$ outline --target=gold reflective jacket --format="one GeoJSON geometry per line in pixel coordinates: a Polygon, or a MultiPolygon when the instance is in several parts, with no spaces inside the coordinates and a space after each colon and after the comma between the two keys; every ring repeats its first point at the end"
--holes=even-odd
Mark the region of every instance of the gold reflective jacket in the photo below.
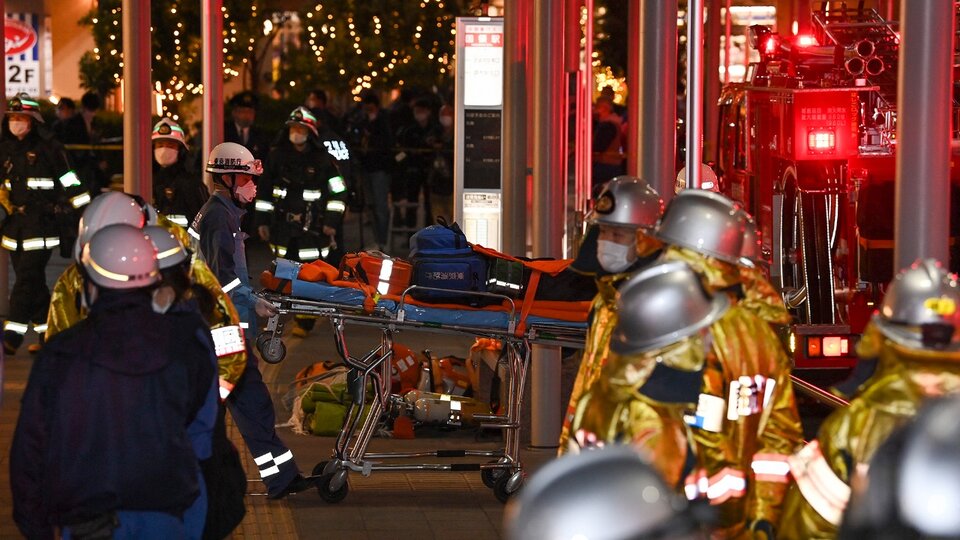
{"type": "Polygon", "coordinates": [[[664,252],[663,259],[688,262],[701,277],[706,288],[713,294],[727,294],[722,291],[740,282],[744,290],[745,301],[732,298],[733,306],[709,329],[714,343],[704,373],[701,402],[721,403],[723,420],[719,431],[696,427],[692,430],[699,469],[687,479],[685,489],[688,496],[704,496],[719,508],[718,538],[751,537],[746,527],[750,522],[764,520],[777,525],[789,475],[786,461],[802,445],[802,431],[791,380],[789,358],[768,321],[783,306],[774,292],[758,289],[749,282],[742,282],[739,267],[673,245],[664,252]]]}
{"type": "Polygon", "coordinates": [[[567,451],[574,453],[587,446],[612,443],[629,444],[641,452],[670,485],[678,488],[682,485],[683,473],[692,436],[683,419],[684,414],[695,408],[696,393],[699,388],[699,371],[703,368],[705,354],[704,341],[698,336],[693,336],[663,349],[636,355],[622,356],[612,353],[595,384],[583,394],[575,408],[567,451]],[[642,390],[656,367],[661,364],[678,371],[693,373],[693,397],[689,400],[682,398],[682,389],[674,394],[679,398],[663,401],[653,398],[642,390]]]}
{"type": "Polygon", "coordinates": [[[855,473],[865,470],[875,451],[895,429],[911,419],[926,399],[960,391],[960,354],[910,349],[899,345],[882,338],[879,344],[879,362],[877,370],[846,408],[834,411],[821,425],[817,439],[808,444],[789,461],[794,478],[785,501],[778,537],[790,540],[829,539],[836,537],[844,508],[849,497],[851,480],[855,473]]]}
{"type": "MultiPolygon", "coordinates": [[[[74,325],[86,316],[86,311],[81,309],[80,298],[83,282],[79,268],[75,262],[67,267],[65,271],[60,275],[53,288],[48,312],[45,338],[48,339],[74,325]]],[[[239,317],[230,299],[222,290],[214,274],[199,257],[193,257],[191,269],[193,282],[207,289],[216,301],[216,309],[209,320],[213,321],[211,328],[239,325],[239,317]]],[[[227,395],[243,374],[247,362],[246,354],[242,352],[223,356],[218,358],[221,397],[227,395]]],[[[184,229],[161,216],[158,224],[173,233],[184,246],[190,246],[189,236],[184,229]]]]}
{"type": "Polygon", "coordinates": [[[567,410],[565,414],[559,442],[558,454],[562,455],[566,452],[571,426],[577,405],[581,398],[593,385],[597,380],[608,355],[611,336],[618,319],[616,304],[617,298],[617,287],[632,274],[625,273],[609,275],[597,278],[598,293],[592,303],[590,324],[587,330],[585,347],[581,356],[581,363],[575,380],[567,410]]]}

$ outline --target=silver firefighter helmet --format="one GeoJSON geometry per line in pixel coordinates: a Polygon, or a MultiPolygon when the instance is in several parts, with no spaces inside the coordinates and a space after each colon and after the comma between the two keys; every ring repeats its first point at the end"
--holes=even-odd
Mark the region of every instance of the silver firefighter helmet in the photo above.
{"type": "Polygon", "coordinates": [[[746,221],[745,214],[736,203],[721,194],[702,190],[684,190],[675,196],[667,208],[660,222],[655,235],[658,239],[668,244],[684,247],[729,263],[738,264],[742,251],[746,221]]]}
{"type": "Polygon", "coordinates": [[[729,300],[723,292],[711,297],[703,287],[698,276],[688,264],[677,261],[657,263],[635,274],[620,289],[618,295],[618,308],[619,318],[611,338],[611,349],[620,354],[636,354],[670,345],[690,336],[719,319],[729,307],[729,300]]]}
{"type": "Polygon", "coordinates": [[[890,285],[878,312],[874,314],[873,319],[878,328],[886,337],[899,344],[909,348],[954,351],[960,350],[960,287],[957,276],[948,272],[940,262],[934,259],[917,260],[910,267],[899,272],[890,285]]]}
{"type": "Polygon", "coordinates": [[[605,184],[596,199],[593,210],[587,219],[592,222],[609,225],[639,228],[647,230],[654,228],[664,209],[664,203],[658,192],[645,181],[635,176],[620,175],[612,179],[605,184]]]}

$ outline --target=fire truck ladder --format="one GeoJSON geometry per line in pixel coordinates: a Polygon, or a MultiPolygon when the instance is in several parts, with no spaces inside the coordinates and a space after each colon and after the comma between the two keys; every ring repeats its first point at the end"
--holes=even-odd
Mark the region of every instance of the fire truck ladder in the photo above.
{"type": "Polygon", "coordinates": [[[812,20],[815,34],[820,43],[826,45],[833,44],[843,49],[847,58],[858,58],[864,68],[862,74],[852,73],[859,78],[865,78],[873,85],[879,87],[879,96],[892,108],[896,107],[897,61],[900,38],[897,29],[899,24],[895,21],[887,21],[874,9],[865,9],[863,0],[859,0],[856,7],[848,7],[846,2],[827,1],[822,4],[820,10],[814,12],[812,20]]]}

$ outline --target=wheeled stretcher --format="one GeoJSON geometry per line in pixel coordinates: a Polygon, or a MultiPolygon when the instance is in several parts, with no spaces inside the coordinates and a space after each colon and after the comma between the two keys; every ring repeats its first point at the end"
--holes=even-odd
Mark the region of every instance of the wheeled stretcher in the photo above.
{"type": "MultiPolygon", "coordinates": [[[[350,471],[367,475],[380,470],[405,471],[479,471],[484,482],[503,503],[519,489],[523,481],[522,466],[519,458],[520,418],[523,390],[530,359],[531,346],[536,344],[583,348],[586,322],[550,318],[524,313],[509,297],[488,293],[460,293],[488,297],[502,302],[503,309],[448,309],[410,303],[408,294],[419,287],[411,286],[395,299],[378,298],[373,304],[363,290],[297,279],[298,264],[279,259],[273,281],[262,283],[273,287],[255,293],[275,307],[278,313],[268,319],[265,331],[258,336],[257,346],[266,362],[281,362],[286,352],[282,337],[285,320],[291,315],[304,315],[328,318],[331,322],[337,351],[351,371],[347,381],[352,399],[341,430],[337,436],[332,459],[318,464],[313,471],[321,497],[328,502],[340,502],[348,493],[347,477],[350,471]],[[390,393],[390,359],[392,354],[394,334],[404,330],[444,333],[501,340],[507,371],[506,401],[501,414],[472,415],[482,428],[503,430],[503,448],[496,450],[474,449],[415,452],[370,453],[368,446],[382,416],[402,414],[404,397],[390,393]],[[373,326],[381,331],[379,344],[359,355],[351,354],[346,341],[347,324],[373,326]],[[435,458],[490,458],[488,463],[385,463],[384,459],[435,458]],[[278,292],[277,279],[290,284],[289,292],[278,292]],[[368,414],[363,414],[369,391],[374,393],[368,414]]],[[[451,401],[451,415],[458,414],[456,401],[451,401]]]]}

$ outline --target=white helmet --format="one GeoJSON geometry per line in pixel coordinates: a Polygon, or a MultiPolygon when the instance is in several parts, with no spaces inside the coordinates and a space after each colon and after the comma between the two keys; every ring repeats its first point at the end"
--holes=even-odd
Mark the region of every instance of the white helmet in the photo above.
{"type": "Polygon", "coordinates": [[[173,233],[160,226],[154,225],[148,225],[143,230],[144,233],[157,249],[157,256],[159,269],[162,270],[175,266],[188,259],[188,254],[184,247],[173,233]]]}
{"type": "Polygon", "coordinates": [[[185,150],[187,147],[183,130],[177,122],[168,117],[164,117],[155,124],[151,137],[152,141],[163,140],[171,140],[180,143],[185,150]]]}
{"type": "Polygon", "coordinates": [[[243,173],[258,176],[262,174],[263,170],[261,161],[254,158],[253,154],[245,147],[236,143],[226,142],[218,145],[211,152],[205,170],[210,173],[221,174],[243,173]]]}
{"type": "Polygon", "coordinates": [[[119,192],[111,191],[102,194],[93,199],[86,208],[79,222],[78,236],[74,249],[74,259],[79,262],[82,249],[89,242],[96,232],[107,226],[117,224],[127,224],[141,229],[145,223],[145,215],[139,204],[130,196],[119,192]]]}
{"type": "Polygon", "coordinates": [[[110,289],[136,289],[156,284],[160,279],[156,248],[140,228],[124,224],[116,224],[105,227],[97,232],[83,248],[81,262],[88,278],[98,286],[110,289]]]}

